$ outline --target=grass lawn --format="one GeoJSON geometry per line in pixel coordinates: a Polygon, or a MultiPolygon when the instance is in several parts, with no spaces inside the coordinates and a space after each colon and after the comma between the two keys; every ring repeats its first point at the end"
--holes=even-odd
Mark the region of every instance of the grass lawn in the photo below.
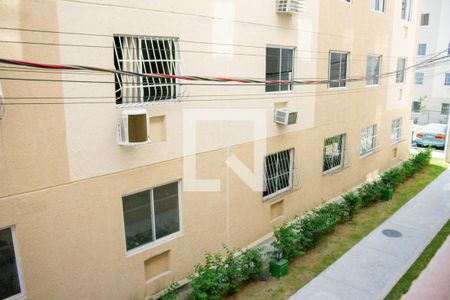
{"type": "Polygon", "coordinates": [[[435,254],[445,241],[450,234],[450,221],[448,221],[436,236],[426,248],[416,261],[405,274],[391,291],[385,299],[390,300],[400,299],[409,289],[412,283],[420,274],[426,267],[435,254]]]}
{"type": "Polygon", "coordinates": [[[358,242],[383,222],[445,170],[446,165],[440,161],[432,159],[431,164],[401,185],[397,189],[392,200],[388,202],[380,202],[369,207],[360,209],[351,222],[336,226],[336,231],[322,238],[318,246],[303,256],[296,258],[290,263],[288,275],[280,279],[271,278],[267,281],[263,282],[253,282],[243,287],[238,294],[229,297],[229,299],[286,299],[320,273],[340,257],[358,242]]]}

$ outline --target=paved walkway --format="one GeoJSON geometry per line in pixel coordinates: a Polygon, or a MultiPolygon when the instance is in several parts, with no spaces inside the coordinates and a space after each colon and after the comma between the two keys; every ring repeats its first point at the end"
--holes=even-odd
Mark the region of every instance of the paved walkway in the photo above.
{"type": "Polygon", "coordinates": [[[448,237],[445,242],[436,253],[426,268],[413,283],[407,294],[402,297],[402,300],[421,300],[425,299],[442,300],[450,300],[450,237],[448,237]]]}
{"type": "Polygon", "coordinates": [[[387,220],[352,248],[333,264],[296,293],[290,299],[336,300],[341,299],[349,300],[354,299],[360,300],[369,299],[383,299],[421,253],[450,217],[450,169],[447,170],[387,220]],[[388,228],[399,231],[402,235],[398,237],[389,237],[381,233],[388,228]]]}

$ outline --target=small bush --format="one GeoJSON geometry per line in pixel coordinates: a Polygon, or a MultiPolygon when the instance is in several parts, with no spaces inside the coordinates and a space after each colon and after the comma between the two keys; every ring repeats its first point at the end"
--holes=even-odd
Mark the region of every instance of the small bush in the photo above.
{"type": "Polygon", "coordinates": [[[261,249],[250,249],[243,252],[238,256],[237,254],[238,250],[230,250],[225,246],[225,258],[219,253],[214,255],[206,254],[205,260],[205,264],[198,264],[194,266],[195,272],[188,277],[191,281],[192,292],[190,296],[193,299],[222,299],[224,295],[236,293],[243,282],[254,279],[263,272],[264,267],[262,253],[261,249]]]}

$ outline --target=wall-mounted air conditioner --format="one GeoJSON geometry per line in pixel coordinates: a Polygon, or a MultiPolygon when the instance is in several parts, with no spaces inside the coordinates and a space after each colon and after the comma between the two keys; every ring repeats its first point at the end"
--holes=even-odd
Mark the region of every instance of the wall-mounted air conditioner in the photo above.
{"type": "Polygon", "coordinates": [[[275,110],[274,121],[274,122],[279,124],[288,125],[295,124],[297,121],[297,112],[289,109],[287,108],[280,108],[275,110]]]}
{"type": "Polygon", "coordinates": [[[3,118],[4,114],[4,97],[1,84],[0,82],[0,121],[3,118]]]}
{"type": "Polygon", "coordinates": [[[303,12],[304,6],[304,0],[277,0],[277,13],[293,14],[303,12]]]}
{"type": "Polygon", "coordinates": [[[148,113],[145,109],[131,109],[122,111],[122,123],[119,123],[117,127],[117,139],[119,145],[130,146],[138,145],[142,144],[146,144],[150,142],[149,135],[149,129],[150,125],[148,113]]]}

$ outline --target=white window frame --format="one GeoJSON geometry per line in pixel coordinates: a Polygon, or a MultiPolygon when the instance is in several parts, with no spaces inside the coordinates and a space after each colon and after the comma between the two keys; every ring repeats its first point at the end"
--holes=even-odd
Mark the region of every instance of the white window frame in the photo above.
{"type": "Polygon", "coordinates": [[[420,15],[420,26],[429,26],[430,17],[430,13],[424,13],[420,15]],[[425,18],[426,15],[428,15],[428,20],[427,24],[423,24],[423,22],[425,18]]]}
{"type": "Polygon", "coordinates": [[[346,133],[341,133],[343,134],[339,134],[327,137],[324,139],[323,156],[322,169],[323,175],[329,174],[334,172],[343,168],[345,164],[345,158],[346,147],[347,137],[346,133]],[[326,146],[325,144],[326,140],[332,138],[337,137],[341,137],[342,135],[342,140],[340,152],[340,164],[324,171],[323,167],[325,163],[326,146]]]}
{"type": "Polygon", "coordinates": [[[411,21],[412,17],[413,4],[413,0],[402,0],[401,5],[401,10],[400,15],[401,19],[406,21],[409,22],[411,21]],[[403,9],[405,12],[405,16],[403,16],[403,9]],[[405,8],[403,8],[403,5],[405,5],[405,8]]]}
{"type": "Polygon", "coordinates": [[[13,243],[14,253],[16,262],[16,266],[18,274],[19,281],[20,293],[9,297],[2,300],[16,300],[25,298],[26,293],[25,292],[25,288],[22,271],[22,265],[20,257],[20,253],[16,236],[16,227],[17,226],[13,225],[12,226],[8,226],[0,228],[0,230],[9,229],[10,229],[13,243]]]}
{"type": "Polygon", "coordinates": [[[145,188],[122,195],[121,200],[123,231],[124,242],[125,256],[129,257],[134,255],[161,245],[182,235],[184,231],[183,222],[182,215],[183,217],[182,209],[181,180],[177,180],[168,182],[150,187],[149,188],[145,188]],[[142,192],[149,191],[151,195],[150,201],[152,212],[152,234],[156,236],[155,225],[155,216],[153,196],[153,190],[156,188],[174,183],[177,182],[178,196],[178,204],[179,226],[179,230],[175,232],[161,238],[141,245],[127,251],[127,246],[125,225],[124,212],[123,201],[123,197],[133,195],[142,192]]]}
{"type": "Polygon", "coordinates": [[[362,129],[361,131],[360,150],[360,157],[362,158],[370,155],[374,153],[375,153],[375,149],[377,148],[377,140],[378,132],[377,123],[362,129]],[[369,145],[370,143],[370,148],[366,148],[365,145],[369,145]]]}
{"type": "Polygon", "coordinates": [[[406,70],[407,62],[407,58],[405,57],[400,57],[397,59],[396,76],[396,83],[400,84],[404,84],[405,82],[406,70]],[[402,69],[400,71],[399,68],[399,63],[401,60],[404,61],[404,65],[402,69]],[[400,81],[399,82],[399,77],[401,73],[402,80],[400,81]]]}
{"type": "MultiPolygon", "coordinates": [[[[278,49],[280,52],[280,65],[281,67],[282,56],[281,54],[283,49],[292,50],[292,77],[291,81],[294,81],[295,77],[296,56],[296,48],[294,47],[289,46],[273,45],[266,45],[266,52],[268,47],[269,48],[278,49]]],[[[294,85],[290,83],[288,90],[282,91],[284,90],[270,91],[266,91],[265,89],[265,93],[292,93],[293,91],[294,85]]],[[[281,73],[280,71],[280,75],[278,80],[281,80],[281,73]]],[[[267,57],[267,51],[266,53],[266,59],[267,57]]],[[[267,71],[267,67],[266,65],[266,70],[264,71],[267,71]]],[[[266,88],[266,86],[263,87],[266,88]]]]}
{"type": "Polygon", "coordinates": [[[400,142],[402,138],[402,119],[401,117],[399,118],[393,119],[391,125],[391,142],[394,144],[400,142]],[[398,123],[399,124],[394,124],[394,123],[398,123]]]}
{"type": "Polygon", "coordinates": [[[375,12],[381,13],[385,13],[386,3],[386,1],[384,0],[372,0],[371,3],[371,10],[375,12]]]}
{"type": "MultiPolygon", "coordinates": [[[[175,85],[175,92],[173,97],[168,97],[165,99],[161,99],[149,101],[144,101],[144,80],[142,76],[137,77],[129,76],[133,82],[134,87],[128,87],[129,90],[135,89],[132,94],[137,94],[137,96],[130,100],[122,99],[122,103],[117,103],[117,97],[115,94],[116,100],[116,105],[118,108],[127,107],[138,107],[156,103],[173,102],[179,102],[180,92],[179,79],[174,79],[174,84],[162,84],[154,83],[154,87],[149,88],[156,88],[175,85]]],[[[175,62],[175,67],[172,71],[177,75],[181,73],[179,50],[179,39],[176,37],[154,36],[131,35],[121,34],[113,34],[113,44],[115,38],[125,38],[133,40],[133,44],[137,44],[137,52],[138,72],[141,73],[145,73],[142,69],[142,64],[144,61],[142,49],[142,42],[148,40],[156,41],[160,40],[164,41],[168,40],[173,41],[175,54],[175,59],[165,60],[160,61],[171,61],[175,62]]],[[[123,47],[122,45],[121,49],[122,53],[127,51],[131,48],[123,47]]],[[[123,75],[115,74],[116,82],[119,82],[118,77],[127,75],[123,75]]],[[[116,51],[116,45],[114,45],[114,59],[118,55],[116,51]]],[[[124,91],[123,82],[123,78],[121,77],[121,87],[124,91]]],[[[133,60],[127,59],[122,60],[126,62],[133,62],[133,60]]],[[[159,73],[166,73],[165,69],[158,72],[159,73]]],[[[148,86],[152,86],[152,84],[148,84],[148,86]]],[[[155,54],[155,49],[152,50],[155,54]]],[[[149,80],[153,80],[150,77],[149,80]]]]}
{"type": "Polygon", "coordinates": [[[290,160],[289,163],[289,185],[286,187],[279,190],[277,190],[272,193],[265,196],[263,194],[263,201],[273,198],[279,195],[289,191],[292,190],[293,186],[294,172],[295,149],[296,148],[290,148],[283,150],[279,151],[266,155],[264,159],[264,188],[266,188],[267,184],[267,180],[280,177],[283,174],[278,174],[278,167],[279,163],[278,156],[281,152],[288,151],[289,151],[290,160]],[[267,178],[266,163],[268,157],[277,154],[277,166],[276,171],[277,175],[267,178]]]}
{"type": "Polygon", "coordinates": [[[427,51],[427,44],[425,43],[419,43],[417,49],[417,55],[420,56],[425,56],[427,51]]]}
{"type": "MultiPolygon", "coordinates": [[[[349,72],[349,62],[350,52],[346,51],[337,51],[331,50],[333,51],[329,51],[328,66],[328,78],[329,82],[328,85],[328,89],[344,89],[348,87],[347,83],[349,72]],[[332,53],[343,54],[347,55],[346,64],[346,74],[344,83],[345,85],[344,86],[332,87],[330,86],[331,82],[331,57],[332,53]]],[[[339,68],[339,80],[343,79],[341,77],[341,63],[340,61],[339,68]]]]}
{"type": "Polygon", "coordinates": [[[424,79],[424,73],[422,72],[416,72],[415,75],[415,84],[418,85],[423,85],[424,79]]]}
{"type": "Polygon", "coordinates": [[[442,103],[441,104],[441,115],[448,116],[448,112],[450,112],[450,103],[444,102],[442,103]],[[447,106],[447,113],[444,113],[444,106],[447,106]]]}
{"type": "Polygon", "coordinates": [[[381,76],[382,60],[382,56],[380,55],[370,54],[367,56],[366,67],[366,86],[370,87],[371,86],[379,86],[381,82],[381,76]],[[369,77],[367,70],[368,72],[369,57],[376,57],[378,60],[378,76],[377,78],[378,82],[376,83],[368,83],[369,80],[368,75],[369,77]]]}
{"type": "Polygon", "coordinates": [[[445,73],[444,78],[444,84],[445,86],[449,86],[450,84],[450,73],[445,73]]]}

